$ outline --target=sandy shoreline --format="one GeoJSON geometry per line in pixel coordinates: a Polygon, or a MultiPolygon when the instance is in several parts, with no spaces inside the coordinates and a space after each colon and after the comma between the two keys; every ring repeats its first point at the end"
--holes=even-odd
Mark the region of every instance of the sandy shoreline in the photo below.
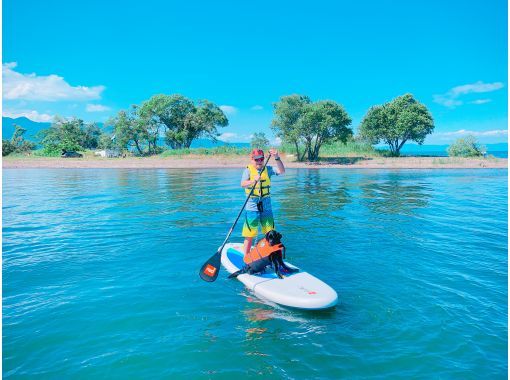
{"type": "MultiPolygon", "coordinates": [[[[7,169],[40,168],[106,168],[139,169],[178,168],[243,168],[248,162],[248,158],[240,156],[197,156],[190,155],[186,156],[163,158],[159,157],[129,158],[97,158],[87,157],[79,159],[65,158],[21,157],[13,158],[3,157],[2,168],[7,169]]],[[[508,160],[499,158],[485,159],[434,157],[410,157],[388,158],[343,157],[326,159],[318,163],[294,162],[283,159],[287,168],[330,168],[353,169],[414,169],[489,168],[508,168],[508,160]]]]}

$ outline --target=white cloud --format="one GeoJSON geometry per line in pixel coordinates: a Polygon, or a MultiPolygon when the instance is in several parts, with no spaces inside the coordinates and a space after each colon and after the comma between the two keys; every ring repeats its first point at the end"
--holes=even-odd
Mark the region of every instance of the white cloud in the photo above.
{"type": "Polygon", "coordinates": [[[461,101],[453,99],[446,95],[434,95],[433,98],[434,102],[450,108],[455,108],[453,107],[461,105],[464,103],[461,101]]]}
{"type": "MultiPolygon", "coordinates": [[[[221,134],[218,138],[218,140],[229,143],[236,142],[250,143],[254,135],[255,134],[242,134],[226,132],[226,133],[221,134]]],[[[277,137],[270,141],[270,146],[277,146],[281,145],[282,140],[278,137],[277,137]]]]}
{"type": "Polygon", "coordinates": [[[259,105],[254,105],[256,106],[251,107],[251,111],[252,110],[256,111],[263,110],[263,107],[259,105]]]}
{"type": "Polygon", "coordinates": [[[235,133],[225,132],[218,137],[218,140],[225,142],[231,143],[232,142],[250,142],[251,140],[252,135],[243,135],[235,133]]]}
{"type": "Polygon", "coordinates": [[[3,116],[13,118],[25,117],[33,121],[40,122],[48,122],[52,120],[54,116],[46,113],[40,113],[34,110],[6,110],[4,109],[2,113],[3,116]]]}
{"type": "Polygon", "coordinates": [[[87,104],[86,109],[87,112],[102,112],[110,110],[110,107],[105,106],[100,104],[87,104]]]}
{"type": "Polygon", "coordinates": [[[452,88],[449,92],[456,96],[472,93],[480,93],[491,92],[500,89],[504,87],[503,83],[499,82],[489,83],[484,83],[481,81],[471,84],[463,85],[452,88]]]}
{"type": "Polygon", "coordinates": [[[469,102],[471,104],[475,104],[479,105],[480,104],[484,104],[492,101],[490,100],[492,99],[479,99],[469,102]]]}
{"type": "Polygon", "coordinates": [[[84,86],[72,86],[65,81],[64,78],[54,74],[46,76],[38,76],[34,73],[30,74],[23,74],[14,70],[17,66],[16,62],[2,64],[3,96],[4,100],[24,100],[51,101],[74,100],[87,100],[100,99],[105,87],[101,86],[88,87],[84,86]]]}
{"type": "Polygon", "coordinates": [[[280,146],[282,143],[282,141],[280,137],[276,137],[270,142],[271,146],[280,146]]]}
{"type": "Polygon", "coordinates": [[[9,62],[11,63],[7,63],[3,64],[3,69],[12,69],[16,67],[17,66],[17,62],[9,62]]]}
{"type": "MultiPolygon", "coordinates": [[[[487,83],[483,83],[482,80],[474,83],[454,87],[444,94],[433,95],[434,102],[445,106],[451,108],[464,104],[462,103],[464,102],[457,98],[463,95],[474,93],[485,93],[495,91],[500,89],[504,87],[504,84],[501,82],[487,83]]],[[[469,102],[475,104],[481,104],[486,103],[490,101],[490,99],[482,99],[478,101],[469,102]]]]}
{"type": "Polygon", "coordinates": [[[438,136],[452,137],[451,136],[455,137],[468,136],[466,135],[481,136],[504,136],[508,135],[508,130],[499,130],[477,131],[473,131],[461,129],[461,130],[449,132],[443,132],[433,133],[438,136]]]}
{"type": "Polygon", "coordinates": [[[238,111],[238,109],[236,107],[228,105],[221,105],[219,108],[228,115],[233,115],[237,113],[238,111]]]}
{"type": "Polygon", "coordinates": [[[230,142],[234,141],[233,138],[234,140],[237,136],[237,134],[233,133],[222,133],[218,138],[218,140],[226,142],[230,142]]]}

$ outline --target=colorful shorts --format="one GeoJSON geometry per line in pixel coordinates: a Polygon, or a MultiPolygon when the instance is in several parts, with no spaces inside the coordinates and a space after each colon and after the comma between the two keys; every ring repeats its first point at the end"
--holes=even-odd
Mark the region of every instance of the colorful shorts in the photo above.
{"type": "Polygon", "coordinates": [[[271,210],[265,211],[261,213],[257,211],[251,211],[247,210],[245,213],[245,220],[242,232],[242,237],[256,237],[258,234],[258,230],[259,222],[262,227],[262,233],[266,233],[274,229],[274,222],[273,215],[271,210]]]}

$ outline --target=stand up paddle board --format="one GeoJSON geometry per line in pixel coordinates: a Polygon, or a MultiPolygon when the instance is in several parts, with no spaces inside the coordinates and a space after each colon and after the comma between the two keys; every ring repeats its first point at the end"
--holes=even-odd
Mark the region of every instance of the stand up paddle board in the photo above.
{"type": "MultiPolygon", "coordinates": [[[[280,305],[301,309],[316,310],[324,309],[332,307],[337,304],[338,298],[336,291],[322,281],[305,271],[296,272],[288,275],[282,279],[277,276],[272,268],[267,267],[265,272],[252,275],[245,273],[236,277],[241,282],[256,295],[263,299],[271,301],[280,305]]],[[[229,243],[224,246],[221,256],[221,263],[229,273],[234,273],[244,267],[243,256],[243,243],[229,243]]],[[[297,268],[297,267],[285,262],[290,268],[297,268]]]]}

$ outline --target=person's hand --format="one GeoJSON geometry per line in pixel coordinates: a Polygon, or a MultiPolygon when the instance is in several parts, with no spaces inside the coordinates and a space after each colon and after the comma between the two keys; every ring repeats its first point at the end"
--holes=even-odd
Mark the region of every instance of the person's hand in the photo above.
{"type": "Polygon", "coordinates": [[[279,158],[279,153],[277,149],[273,148],[272,147],[269,151],[272,156],[276,159],[277,158],[279,158]]]}
{"type": "Polygon", "coordinates": [[[259,182],[260,176],[259,174],[258,174],[254,176],[253,183],[254,185],[258,180],[259,182]]]}

